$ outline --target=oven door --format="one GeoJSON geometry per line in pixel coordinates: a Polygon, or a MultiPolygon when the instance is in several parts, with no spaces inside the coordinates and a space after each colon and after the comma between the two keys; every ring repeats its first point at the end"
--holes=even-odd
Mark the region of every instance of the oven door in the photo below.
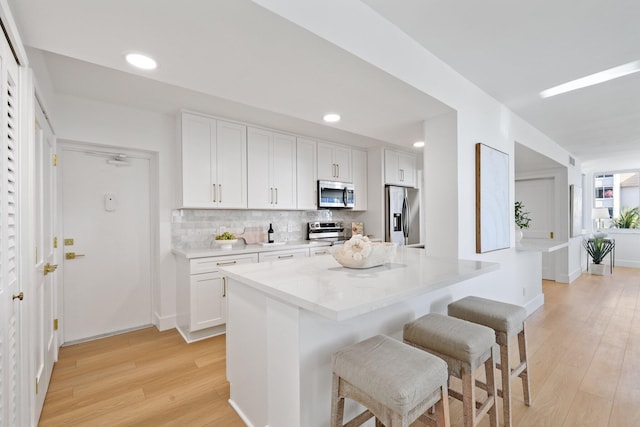
{"type": "Polygon", "coordinates": [[[354,184],[329,181],[318,180],[318,206],[322,208],[354,208],[355,199],[354,184]]]}

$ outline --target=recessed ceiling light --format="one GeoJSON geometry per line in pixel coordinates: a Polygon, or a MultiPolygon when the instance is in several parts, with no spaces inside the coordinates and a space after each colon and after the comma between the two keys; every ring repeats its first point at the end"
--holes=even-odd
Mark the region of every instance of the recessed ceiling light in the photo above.
{"type": "Polygon", "coordinates": [[[157,64],[154,59],[146,55],[138,53],[130,53],[125,55],[125,58],[128,63],[133,66],[145,70],[152,70],[157,68],[157,64]]]}
{"type": "Polygon", "coordinates": [[[333,123],[340,121],[341,117],[339,114],[335,113],[328,113],[323,116],[323,120],[326,122],[333,123]]]}
{"type": "Polygon", "coordinates": [[[546,98],[597,84],[628,75],[640,71],[640,59],[629,63],[606,70],[577,79],[551,88],[543,91],[539,94],[542,98],[546,98]]]}
{"type": "Polygon", "coordinates": [[[418,148],[423,147],[424,147],[425,143],[424,141],[418,141],[413,143],[413,146],[418,148]]]}

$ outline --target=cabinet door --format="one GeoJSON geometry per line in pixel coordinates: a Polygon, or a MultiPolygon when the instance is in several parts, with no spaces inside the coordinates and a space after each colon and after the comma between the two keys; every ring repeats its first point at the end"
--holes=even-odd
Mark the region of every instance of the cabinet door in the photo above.
{"type": "Polygon", "coordinates": [[[275,190],[273,207],[279,209],[296,209],[296,140],[294,136],[276,133],[273,133],[273,138],[271,156],[271,173],[273,186],[275,190]]]}
{"type": "Polygon", "coordinates": [[[352,150],[347,148],[335,146],[333,152],[333,161],[336,166],[336,179],[343,182],[352,182],[351,158],[352,150]]]}
{"type": "Polygon", "coordinates": [[[248,181],[248,207],[254,209],[271,209],[274,197],[270,174],[270,150],[272,138],[272,132],[254,128],[248,128],[248,147],[247,162],[249,174],[248,181]]]}
{"type": "Polygon", "coordinates": [[[246,126],[221,121],[217,121],[216,159],[215,166],[217,178],[216,182],[217,188],[216,194],[218,207],[227,208],[247,208],[247,155],[246,126]]]}
{"type": "Polygon", "coordinates": [[[400,175],[400,179],[403,185],[408,186],[415,187],[416,183],[416,160],[415,156],[407,153],[400,153],[398,156],[398,167],[400,175]]]}
{"type": "Polygon", "coordinates": [[[205,273],[191,276],[191,314],[190,331],[195,331],[215,326],[226,322],[226,303],[222,275],[218,273],[205,273]]]}
{"type": "Polygon", "coordinates": [[[296,183],[297,191],[297,209],[304,209],[313,210],[317,208],[317,173],[316,150],[316,141],[301,138],[297,138],[297,167],[296,183]]]}
{"type": "Polygon", "coordinates": [[[385,178],[385,184],[391,184],[396,185],[401,184],[399,173],[399,153],[389,150],[384,150],[385,178]]]}
{"type": "Polygon", "coordinates": [[[353,169],[352,171],[355,194],[355,199],[354,210],[367,210],[367,194],[368,188],[367,181],[367,152],[358,150],[352,150],[352,163],[353,169]]]}
{"type": "Polygon", "coordinates": [[[182,117],[181,150],[182,158],[181,166],[182,172],[182,199],[178,202],[184,207],[191,207],[195,208],[202,207],[208,208],[216,206],[213,200],[213,173],[212,166],[215,157],[214,146],[216,124],[215,120],[183,112],[182,117]]]}
{"type": "Polygon", "coordinates": [[[318,142],[317,147],[317,171],[318,179],[323,180],[330,180],[334,181],[337,180],[336,174],[336,170],[335,165],[333,161],[333,147],[327,144],[318,142]]]}

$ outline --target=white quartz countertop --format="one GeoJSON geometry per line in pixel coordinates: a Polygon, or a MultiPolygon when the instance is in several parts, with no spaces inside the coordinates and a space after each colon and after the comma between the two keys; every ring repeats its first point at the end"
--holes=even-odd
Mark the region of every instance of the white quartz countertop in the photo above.
{"type": "Polygon", "coordinates": [[[292,242],[269,244],[253,244],[247,245],[243,243],[239,242],[233,245],[232,249],[222,249],[219,247],[205,248],[187,249],[173,248],[172,251],[174,254],[182,256],[188,259],[232,255],[273,251],[299,249],[314,247],[330,246],[332,244],[328,242],[302,241],[292,241],[292,242]]]}
{"type": "Polygon", "coordinates": [[[523,239],[516,244],[516,250],[524,252],[530,251],[537,252],[553,252],[563,248],[568,247],[568,242],[563,242],[553,241],[542,239],[523,239]]]}
{"type": "Polygon", "coordinates": [[[427,293],[499,269],[499,264],[486,262],[439,258],[426,255],[424,249],[412,249],[398,248],[398,253],[392,262],[382,266],[359,270],[342,267],[332,256],[321,256],[291,260],[239,265],[221,268],[223,274],[242,283],[282,301],[338,321],[355,317],[419,295],[427,293]]]}

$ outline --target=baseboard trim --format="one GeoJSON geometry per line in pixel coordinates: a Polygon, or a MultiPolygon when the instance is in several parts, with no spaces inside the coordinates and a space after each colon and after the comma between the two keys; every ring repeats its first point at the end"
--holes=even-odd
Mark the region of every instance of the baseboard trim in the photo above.
{"type": "Polygon", "coordinates": [[[542,293],[537,296],[525,304],[525,308],[528,316],[544,305],[544,294],[542,293]]]}
{"type": "Polygon", "coordinates": [[[242,420],[248,427],[254,427],[254,426],[249,420],[243,412],[238,406],[232,399],[229,399],[228,402],[230,405],[242,420]]]}
{"type": "Polygon", "coordinates": [[[154,312],[153,319],[155,325],[159,331],[163,331],[171,329],[176,328],[176,315],[162,317],[156,312],[154,312]]]}

